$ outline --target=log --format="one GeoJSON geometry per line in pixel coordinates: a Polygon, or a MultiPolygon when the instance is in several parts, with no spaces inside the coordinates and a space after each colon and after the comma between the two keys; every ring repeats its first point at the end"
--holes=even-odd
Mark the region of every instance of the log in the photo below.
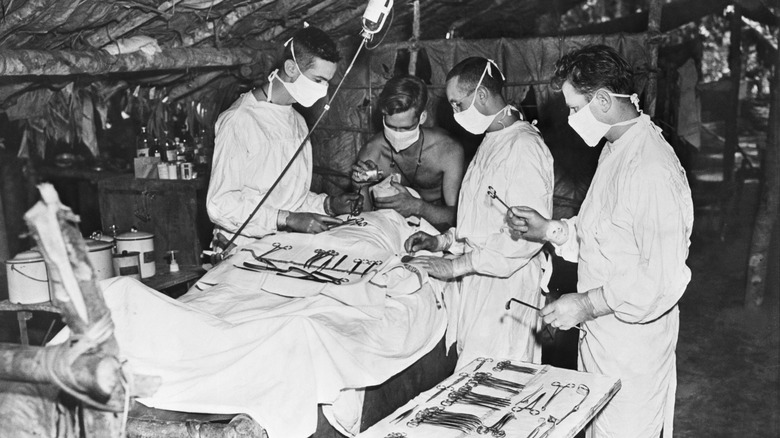
{"type": "Polygon", "coordinates": [[[775,63],[770,105],[767,145],[762,167],[763,179],[759,208],[755,220],[748,261],[745,306],[749,309],[757,309],[763,304],[766,292],[766,284],[768,265],[769,251],[772,240],[772,235],[780,210],[780,121],[780,92],[778,92],[780,85],[780,52],[775,52],[775,63]]]}
{"type": "Polygon", "coordinates": [[[268,436],[265,430],[250,417],[244,414],[238,414],[228,424],[205,422],[196,423],[192,421],[160,421],[129,418],[127,426],[128,438],[189,438],[195,436],[202,438],[222,438],[226,437],[245,438],[267,438],[268,436]],[[194,428],[196,435],[190,433],[194,428]]]}
{"type": "Polygon", "coordinates": [[[729,15],[730,29],[730,42],[728,56],[728,62],[730,73],[729,81],[731,86],[729,93],[725,123],[725,139],[722,166],[723,181],[726,188],[725,193],[731,193],[734,189],[732,184],[733,180],[735,160],[734,155],[738,148],[739,92],[742,68],[741,32],[742,26],[742,13],[739,5],[734,5],[734,11],[729,15]]]}
{"type": "Polygon", "coordinates": [[[644,105],[646,113],[652,117],[655,115],[655,109],[657,97],[657,92],[658,72],[657,72],[660,30],[660,26],[662,13],[662,6],[660,0],[650,0],[648,18],[648,44],[650,48],[650,59],[649,74],[645,97],[646,101],[644,105]]]}
{"type": "Polygon", "coordinates": [[[240,48],[226,49],[204,48],[180,48],[176,49],[164,49],[151,57],[140,52],[113,56],[103,51],[50,51],[28,50],[0,50],[0,76],[53,76],[83,74],[96,75],[125,72],[168,70],[214,67],[229,67],[253,63],[257,55],[255,50],[240,48]]]}
{"type": "MultiPolygon", "coordinates": [[[[55,384],[55,380],[47,368],[46,363],[61,362],[60,349],[48,347],[25,347],[15,344],[0,344],[0,379],[21,382],[55,384]]],[[[70,371],[73,375],[75,384],[96,400],[106,400],[111,395],[114,388],[119,383],[117,378],[119,365],[116,360],[97,354],[85,354],[78,357],[72,366],[70,371]]],[[[61,381],[69,381],[70,377],[60,367],[55,367],[53,371],[57,374],[56,378],[61,381]]]]}

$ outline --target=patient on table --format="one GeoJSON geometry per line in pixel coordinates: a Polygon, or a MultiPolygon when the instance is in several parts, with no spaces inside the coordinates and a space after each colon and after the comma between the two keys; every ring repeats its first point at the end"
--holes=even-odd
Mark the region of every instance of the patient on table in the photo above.
{"type": "MultiPolygon", "coordinates": [[[[220,414],[247,413],[274,437],[309,437],[316,429],[318,404],[336,429],[355,434],[360,426],[362,388],[380,384],[415,362],[433,348],[444,335],[447,320],[442,303],[442,284],[401,263],[404,240],[417,230],[431,227],[424,220],[421,227],[412,227],[393,209],[365,213],[358,219],[317,235],[286,233],[273,234],[244,247],[210,271],[177,301],[128,278],[113,278],[100,283],[115,326],[115,337],[132,373],[159,376],[163,382],[154,396],[137,400],[150,407],[171,410],[220,414]]],[[[67,335],[62,333],[57,338],[61,343],[67,335]]]]}

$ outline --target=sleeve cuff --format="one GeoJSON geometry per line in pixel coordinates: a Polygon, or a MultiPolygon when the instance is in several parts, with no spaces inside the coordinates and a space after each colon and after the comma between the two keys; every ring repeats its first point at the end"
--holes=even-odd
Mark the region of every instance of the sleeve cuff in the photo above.
{"type": "Polygon", "coordinates": [[[603,287],[599,287],[594,289],[589,290],[586,294],[593,308],[593,313],[594,318],[600,317],[614,312],[611,308],[610,308],[605,299],[603,287]]]}
{"type": "Polygon", "coordinates": [[[286,229],[287,225],[287,219],[290,213],[289,211],[283,210],[278,210],[276,223],[276,227],[277,231],[281,231],[286,229]]]}
{"type": "Polygon", "coordinates": [[[460,277],[465,275],[470,274],[475,272],[472,262],[471,257],[471,253],[468,253],[461,256],[452,259],[452,265],[453,269],[454,277],[460,277]]]}

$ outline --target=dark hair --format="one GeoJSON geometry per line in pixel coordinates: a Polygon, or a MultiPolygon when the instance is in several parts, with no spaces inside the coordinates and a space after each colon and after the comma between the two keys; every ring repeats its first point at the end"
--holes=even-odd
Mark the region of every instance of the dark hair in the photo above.
{"type": "Polygon", "coordinates": [[[312,66],[316,57],[334,63],[339,62],[340,56],[335,43],[325,32],[318,28],[310,26],[299,30],[295,33],[285,48],[281,63],[289,59],[293,59],[292,50],[294,50],[296,60],[301,70],[306,70],[312,66]]]}
{"type": "Polygon", "coordinates": [[[426,108],[428,98],[427,87],[425,83],[417,77],[409,75],[392,77],[385,85],[379,97],[378,104],[379,110],[385,115],[392,115],[404,112],[410,109],[414,109],[415,114],[418,118],[426,108]]]}
{"type": "MultiPolygon", "coordinates": [[[[446,78],[446,82],[458,76],[458,87],[461,91],[470,93],[474,91],[489,61],[485,58],[481,57],[470,57],[461,61],[450,70],[446,78]]],[[[504,84],[504,80],[501,73],[496,65],[491,65],[492,75],[485,73],[481,85],[488,89],[491,93],[500,95],[504,84]]]]}
{"type": "Polygon", "coordinates": [[[564,82],[568,81],[576,91],[590,99],[598,89],[605,88],[614,93],[629,94],[633,91],[633,75],[631,67],[625,59],[614,49],[605,45],[589,45],[561,57],[555,64],[555,69],[551,84],[554,89],[560,90],[564,82]]]}

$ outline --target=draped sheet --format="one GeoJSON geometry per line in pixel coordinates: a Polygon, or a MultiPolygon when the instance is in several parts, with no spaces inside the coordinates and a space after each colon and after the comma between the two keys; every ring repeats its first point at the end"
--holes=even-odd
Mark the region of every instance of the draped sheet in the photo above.
{"type": "MultiPolygon", "coordinates": [[[[338,429],[354,434],[359,430],[362,393],[354,390],[380,384],[428,353],[443,337],[447,319],[441,303],[441,287],[418,272],[399,263],[404,239],[418,228],[411,227],[394,211],[364,213],[367,227],[343,226],[319,235],[275,234],[247,247],[258,253],[277,241],[284,244],[323,246],[351,256],[361,254],[368,259],[381,258],[384,262],[342,286],[285,278],[287,294],[268,292],[279,288],[279,278],[270,273],[254,272],[236,268],[253,259],[249,251],[241,251],[210,271],[177,301],[128,278],[107,279],[101,284],[116,327],[115,332],[122,354],[134,373],[160,376],[163,384],[153,396],[137,400],[145,405],[161,409],[209,413],[247,413],[267,430],[271,438],[309,437],[316,429],[318,404],[330,405],[330,419],[338,429]]],[[[271,256],[282,257],[281,250],[271,256]]]]}

